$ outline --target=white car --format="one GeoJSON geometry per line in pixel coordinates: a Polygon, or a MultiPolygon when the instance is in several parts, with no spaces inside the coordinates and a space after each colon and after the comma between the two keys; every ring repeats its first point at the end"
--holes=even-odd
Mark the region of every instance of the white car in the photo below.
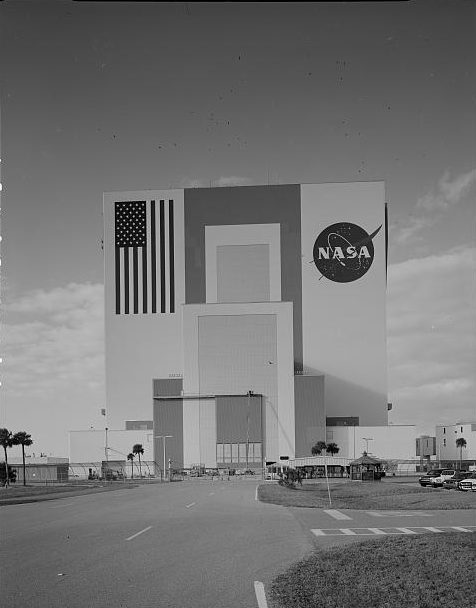
{"type": "Polygon", "coordinates": [[[459,489],[463,491],[476,491],[476,475],[475,475],[471,477],[463,480],[459,482],[459,489]]]}
{"type": "Polygon", "coordinates": [[[441,487],[443,484],[443,482],[453,477],[453,476],[456,472],[455,470],[449,469],[443,469],[438,477],[435,477],[431,479],[431,486],[434,487],[441,487]]]}

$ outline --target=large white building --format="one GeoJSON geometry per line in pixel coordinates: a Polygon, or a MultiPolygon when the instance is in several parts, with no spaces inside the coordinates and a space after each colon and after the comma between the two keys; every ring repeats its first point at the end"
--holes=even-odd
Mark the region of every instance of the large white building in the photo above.
{"type": "Polygon", "coordinates": [[[382,437],[388,437],[387,415],[386,302],[386,211],[384,182],[359,182],[123,192],[104,194],[105,310],[106,340],[106,403],[109,429],[139,429],[153,421],[154,459],[162,468],[163,438],[174,467],[202,464],[207,467],[256,467],[268,462],[309,455],[314,442],[326,439],[326,416],[331,427],[351,424],[382,429],[382,437]]]}

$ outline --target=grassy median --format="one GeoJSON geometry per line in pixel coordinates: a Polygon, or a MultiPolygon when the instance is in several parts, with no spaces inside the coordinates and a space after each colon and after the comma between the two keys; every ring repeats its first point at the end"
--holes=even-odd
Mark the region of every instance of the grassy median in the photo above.
{"type": "MultiPolygon", "coordinates": [[[[374,482],[362,482],[345,481],[330,483],[330,492],[332,504],[332,508],[353,509],[411,510],[422,509],[476,509],[476,493],[438,488],[427,488],[419,486],[417,481],[413,487],[409,485],[390,481],[374,482]]],[[[260,485],[258,491],[258,497],[260,501],[284,506],[299,507],[329,508],[329,500],[326,480],[307,484],[293,488],[281,486],[276,483],[260,485]]]]}
{"type": "Polygon", "coordinates": [[[476,600],[476,533],[447,533],[439,535],[432,534],[409,537],[402,536],[381,538],[317,552],[310,557],[299,562],[274,580],[270,594],[273,608],[474,608],[476,600]]]}

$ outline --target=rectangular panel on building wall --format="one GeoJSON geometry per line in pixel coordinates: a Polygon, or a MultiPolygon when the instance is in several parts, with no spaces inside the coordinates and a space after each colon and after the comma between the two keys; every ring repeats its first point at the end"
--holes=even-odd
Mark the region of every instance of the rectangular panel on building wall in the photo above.
{"type": "Polygon", "coordinates": [[[228,245],[218,246],[216,251],[217,261],[217,302],[257,302],[270,300],[270,257],[269,244],[249,244],[247,245],[228,245]]]}
{"type": "Polygon", "coordinates": [[[171,435],[165,438],[166,459],[165,466],[168,467],[168,459],[171,459],[171,468],[182,468],[184,464],[183,461],[183,401],[180,399],[154,399],[154,459],[158,467],[163,470],[164,462],[164,436],[171,435]]]}
{"type": "Polygon", "coordinates": [[[124,428],[124,420],[147,420],[150,415],[150,384],[153,377],[165,377],[182,372],[182,335],[180,306],[185,300],[184,213],[183,190],[164,190],[111,193],[104,193],[105,332],[106,400],[108,423],[111,427],[124,428]]]}
{"type": "Polygon", "coordinates": [[[326,380],[325,396],[327,415],[332,416],[359,416],[362,425],[387,425],[386,317],[385,191],[383,182],[359,182],[357,183],[311,184],[301,186],[301,223],[303,314],[303,367],[313,373],[325,374],[326,380]]]}
{"type": "Polygon", "coordinates": [[[216,427],[216,410],[215,399],[199,399],[199,405],[200,415],[199,413],[200,425],[199,431],[200,439],[200,463],[209,468],[216,468],[216,444],[217,440],[216,427]]]}
{"type": "Polygon", "coordinates": [[[318,440],[325,440],[325,429],[326,425],[325,416],[324,391],[324,376],[302,376],[298,375],[294,377],[295,400],[295,409],[296,457],[301,457],[310,456],[312,447],[318,440]]]}
{"type": "Polygon", "coordinates": [[[231,396],[216,397],[217,443],[235,443],[244,442],[248,437],[248,441],[261,442],[261,398],[258,396],[251,397],[231,396]]]}

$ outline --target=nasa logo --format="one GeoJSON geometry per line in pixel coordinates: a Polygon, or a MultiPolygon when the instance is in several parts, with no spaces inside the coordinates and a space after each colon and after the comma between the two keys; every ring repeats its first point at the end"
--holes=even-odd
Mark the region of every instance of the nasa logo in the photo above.
{"type": "Polygon", "coordinates": [[[320,233],[315,242],[313,250],[314,263],[321,275],[335,282],[344,283],[354,281],[361,278],[371,267],[374,257],[374,247],[372,241],[383,226],[378,227],[371,235],[358,225],[347,222],[340,222],[327,227],[320,233]]]}

